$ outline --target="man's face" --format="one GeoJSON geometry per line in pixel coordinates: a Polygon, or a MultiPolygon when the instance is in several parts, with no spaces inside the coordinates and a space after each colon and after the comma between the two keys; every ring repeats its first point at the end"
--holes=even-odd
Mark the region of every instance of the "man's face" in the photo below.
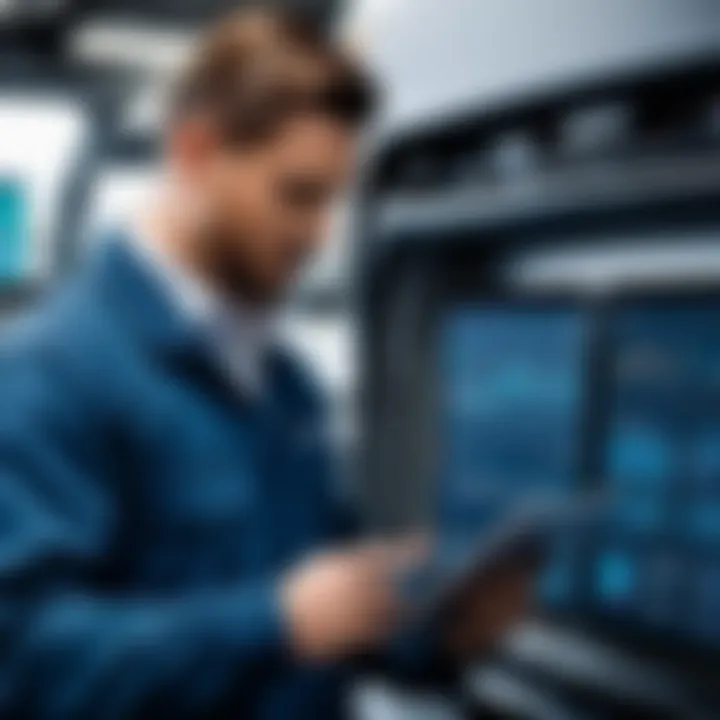
{"type": "Polygon", "coordinates": [[[309,115],[288,120],[272,138],[236,149],[229,148],[209,135],[181,164],[186,185],[194,202],[202,211],[198,214],[203,252],[211,270],[226,288],[256,302],[270,302],[279,296],[304,262],[318,250],[326,236],[326,225],[334,200],[348,182],[353,167],[356,137],[351,128],[329,118],[309,115]]]}

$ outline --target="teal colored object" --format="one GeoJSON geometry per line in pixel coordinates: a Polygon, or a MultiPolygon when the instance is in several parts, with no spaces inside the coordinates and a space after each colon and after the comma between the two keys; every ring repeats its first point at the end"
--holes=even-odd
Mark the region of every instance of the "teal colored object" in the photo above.
{"type": "Polygon", "coordinates": [[[626,601],[633,592],[635,585],[635,571],[631,559],[624,553],[608,552],[602,557],[598,570],[598,581],[601,595],[605,601],[612,603],[626,601]]]}
{"type": "Polygon", "coordinates": [[[22,279],[26,275],[27,267],[28,234],[27,229],[27,203],[24,189],[20,183],[12,180],[0,180],[0,284],[13,283],[22,279]]]}

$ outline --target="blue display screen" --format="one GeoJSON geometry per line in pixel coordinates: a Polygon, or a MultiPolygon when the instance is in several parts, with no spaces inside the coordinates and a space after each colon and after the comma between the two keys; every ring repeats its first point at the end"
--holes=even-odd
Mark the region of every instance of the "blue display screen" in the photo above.
{"type": "MultiPolygon", "coordinates": [[[[458,307],[445,318],[441,331],[441,393],[442,447],[440,517],[443,534],[461,542],[478,537],[507,510],[535,495],[563,492],[576,485],[581,424],[585,319],[579,311],[563,307],[541,308],[488,304],[475,304],[458,307]]],[[[547,595],[561,597],[569,591],[569,553],[558,548],[558,559],[546,578],[547,595]]]]}
{"type": "Polygon", "coordinates": [[[28,250],[27,203],[24,189],[21,183],[12,180],[0,179],[0,284],[12,283],[21,280],[26,276],[28,267],[28,250]]]}
{"type": "Polygon", "coordinates": [[[594,558],[595,598],[603,609],[661,629],[695,637],[702,641],[720,642],[720,496],[720,300],[688,301],[674,303],[639,304],[616,313],[612,327],[611,402],[605,458],[606,480],[612,491],[614,510],[598,540],[594,558]]]}

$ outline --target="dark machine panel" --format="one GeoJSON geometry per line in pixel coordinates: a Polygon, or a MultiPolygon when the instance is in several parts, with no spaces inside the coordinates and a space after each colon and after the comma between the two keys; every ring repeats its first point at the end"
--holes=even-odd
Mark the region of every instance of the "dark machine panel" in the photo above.
{"type": "Polygon", "coordinates": [[[444,537],[463,538],[481,533],[507,509],[535,495],[604,489],[609,512],[557,548],[542,584],[541,618],[512,644],[502,662],[521,688],[556,689],[560,706],[587,709],[589,718],[718,718],[717,674],[720,661],[720,267],[718,260],[718,65],[713,61],[704,69],[680,68],[519,105],[413,129],[387,143],[368,184],[359,250],[366,279],[363,322],[367,340],[365,438],[368,517],[392,528],[414,526],[404,518],[439,517],[444,537]]]}

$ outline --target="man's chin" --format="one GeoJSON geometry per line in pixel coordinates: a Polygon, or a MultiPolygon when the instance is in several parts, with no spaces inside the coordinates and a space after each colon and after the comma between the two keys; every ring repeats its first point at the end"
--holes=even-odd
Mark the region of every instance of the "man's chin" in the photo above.
{"type": "Polygon", "coordinates": [[[249,262],[226,258],[225,263],[216,263],[216,274],[226,293],[243,300],[248,303],[262,307],[273,306],[281,302],[292,287],[297,274],[291,269],[277,268],[251,268],[249,262]]]}
{"type": "Polygon", "coordinates": [[[263,309],[274,307],[282,302],[287,292],[288,281],[263,278],[249,278],[245,273],[241,276],[237,276],[233,279],[229,288],[234,296],[251,305],[263,309]]]}

